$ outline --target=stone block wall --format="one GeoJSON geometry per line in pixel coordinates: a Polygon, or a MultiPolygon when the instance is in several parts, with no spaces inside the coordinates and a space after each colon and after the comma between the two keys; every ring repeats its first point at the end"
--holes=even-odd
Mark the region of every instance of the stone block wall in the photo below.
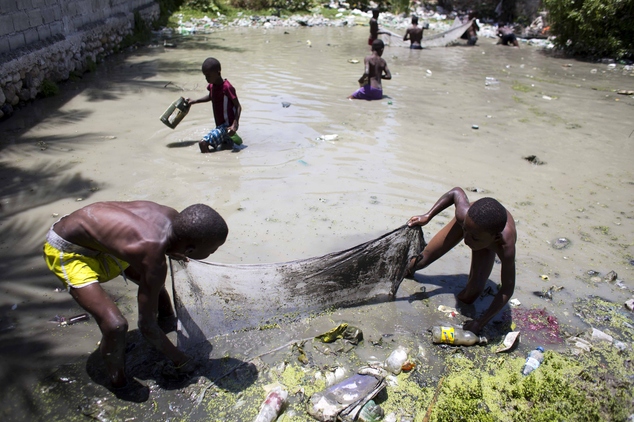
{"type": "Polygon", "coordinates": [[[55,82],[67,79],[72,72],[83,72],[93,63],[116,50],[125,36],[133,33],[135,11],[149,24],[159,17],[160,10],[157,0],[0,0],[0,118],[12,114],[14,109],[24,103],[35,98],[40,91],[44,80],[55,82]]]}

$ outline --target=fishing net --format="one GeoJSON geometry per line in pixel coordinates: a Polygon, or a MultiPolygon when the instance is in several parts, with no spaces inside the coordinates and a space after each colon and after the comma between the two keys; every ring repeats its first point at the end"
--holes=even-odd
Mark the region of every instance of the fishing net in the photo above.
{"type": "Polygon", "coordinates": [[[187,262],[170,260],[176,311],[178,318],[177,340],[179,348],[186,349],[215,336],[241,330],[247,330],[290,320],[333,307],[359,306],[371,300],[388,300],[395,295],[405,274],[409,257],[419,254],[424,249],[425,243],[421,228],[403,226],[376,239],[346,250],[312,258],[281,263],[244,265],[230,265],[191,260],[187,262]]]}
{"type": "Polygon", "coordinates": [[[448,30],[441,33],[429,36],[423,38],[421,44],[423,48],[438,47],[445,46],[459,39],[471,25],[473,22],[473,20],[468,21],[467,23],[461,24],[457,17],[452,27],[448,30]]]}
{"type": "MultiPolygon", "coordinates": [[[[474,20],[471,20],[463,24],[457,17],[450,28],[444,32],[432,35],[425,35],[420,43],[423,48],[438,47],[444,47],[458,40],[472,24],[474,20]]],[[[402,41],[402,35],[383,29],[382,29],[385,33],[380,35],[381,38],[386,45],[392,45],[409,48],[410,44],[410,41],[402,41]]]]}

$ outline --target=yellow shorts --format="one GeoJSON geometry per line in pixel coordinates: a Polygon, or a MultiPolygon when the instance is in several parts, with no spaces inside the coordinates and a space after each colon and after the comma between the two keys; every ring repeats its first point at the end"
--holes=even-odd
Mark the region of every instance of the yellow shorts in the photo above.
{"type": "Polygon", "coordinates": [[[76,288],[80,288],[96,282],[102,283],[110,280],[122,274],[129,264],[110,255],[105,253],[96,253],[95,256],[86,256],[78,253],[70,252],[63,252],[47,242],[44,245],[44,257],[48,267],[63,283],[69,291],[71,287],[76,288]]]}

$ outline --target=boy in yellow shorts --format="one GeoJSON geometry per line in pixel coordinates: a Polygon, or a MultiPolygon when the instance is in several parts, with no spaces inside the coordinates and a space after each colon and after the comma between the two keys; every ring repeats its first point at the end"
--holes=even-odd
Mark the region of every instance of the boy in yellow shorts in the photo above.
{"type": "Polygon", "coordinates": [[[214,209],[202,204],[192,205],[181,212],[169,207],[146,201],[127,202],[99,202],[80,209],[62,218],[52,226],[47,235],[47,241],[44,246],[44,256],[50,270],[61,280],[77,303],[94,317],[102,333],[100,348],[112,387],[121,388],[127,384],[124,365],[125,337],[129,323],[99,284],[121,275],[138,284],[139,328],[144,337],[183,371],[193,370],[195,366],[189,357],[173,345],[159,326],[158,318],[173,318],[174,313],[170,297],[164,286],[167,270],[166,255],[181,260],[206,258],[217,250],[226,240],[228,229],[224,220],[214,209]]]}

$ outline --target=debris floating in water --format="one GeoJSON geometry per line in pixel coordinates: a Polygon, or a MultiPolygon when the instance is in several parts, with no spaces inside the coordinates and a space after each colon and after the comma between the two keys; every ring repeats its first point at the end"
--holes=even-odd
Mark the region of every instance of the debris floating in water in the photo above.
{"type": "Polygon", "coordinates": [[[523,157],[525,160],[533,164],[538,165],[543,165],[547,163],[543,161],[542,161],[535,155],[531,155],[523,157]]]}

